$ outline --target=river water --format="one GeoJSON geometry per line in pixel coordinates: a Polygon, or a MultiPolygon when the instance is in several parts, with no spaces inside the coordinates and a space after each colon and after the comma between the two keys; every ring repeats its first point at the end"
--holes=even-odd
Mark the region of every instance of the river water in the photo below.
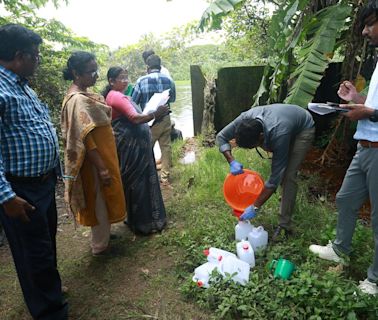
{"type": "MultiPolygon", "coordinates": [[[[172,111],[171,115],[171,119],[175,121],[175,128],[181,130],[184,138],[194,137],[193,119],[192,112],[192,105],[191,88],[190,84],[181,84],[176,86],[176,101],[170,105],[172,111]]],[[[161,157],[160,149],[157,142],[154,147],[154,152],[157,159],[161,157]]]]}
{"type": "Polygon", "coordinates": [[[176,85],[176,100],[171,106],[172,114],[171,112],[171,117],[175,122],[175,127],[183,132],[183,138],[193,137],[194,133],[193,125],[192,106],[191,88],[190,84],[184,85],[176,85]]]}

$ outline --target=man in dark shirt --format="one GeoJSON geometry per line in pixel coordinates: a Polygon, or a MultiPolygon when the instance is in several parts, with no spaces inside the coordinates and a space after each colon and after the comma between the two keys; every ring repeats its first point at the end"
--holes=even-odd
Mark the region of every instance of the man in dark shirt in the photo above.
{"type": "Polygon", "coordinates": [[[63,301],[60,276],[57,269],[56,248],[57,213],[55,199],[56,169],[59,164],[58,142],[55,130],[50,120],[48,107],[41,102],[33,90],[28,86],[27,77],[32,76],[40,62],[39,46],[42,42],[41,36],[32,31],[16,24],[8,24],[0,27],[0,179],[0,220],[7,237],[25,301],[33,319],[54,320],[67,320],[67,304],[63,301]]]}
{"type": "Polygon", "coordinates": [[[233,158],[229,141],[235,138],[238,146],[244,148],[252,148],[261,147],[265,150],[273,153],[270,178],[265,182],[264,189],[253,205],[246,208],[240,219],[250,219],[254,217],[260,208],[271,196],[280,184],[282,185],[282,193],[279,220],[279,224],[273,236],[273,241],[283,231],[287,234],[291,232],[291,219],[294,208],[297,190],[296,178],[298,169],[312,143],[315,131],[314,122],[309,112],[299,106],[284,104],[275,104],[266,106],[255,107],[243,113],[219,132],[216,138],[216,143],[230,165],[230,172],[235,175],[243,172],[243,166],[233,158]]]}
{"type": "Polygon", "coordinates": [[[183,140],[183,136],[181,130],[175,128],[175,124],[174,120],[171,120],[171,135],[170,133],[171,140],[172,142],[176,140],[183,140]]]}

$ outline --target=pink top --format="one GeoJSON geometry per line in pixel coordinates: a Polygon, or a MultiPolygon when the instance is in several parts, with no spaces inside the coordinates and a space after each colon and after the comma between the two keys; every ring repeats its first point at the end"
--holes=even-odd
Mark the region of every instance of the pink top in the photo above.
{"type": "Polygon", "coordinates": [[[138,114],[129,99],[131,99],[129,97],[118,91],[112,90],[108,93],[108,94],[106,98],[106,104],[112,108],[112,119],[115,119],[120,117],[121,116],[125,116],[131,121],[136,118],[138,114]]]}

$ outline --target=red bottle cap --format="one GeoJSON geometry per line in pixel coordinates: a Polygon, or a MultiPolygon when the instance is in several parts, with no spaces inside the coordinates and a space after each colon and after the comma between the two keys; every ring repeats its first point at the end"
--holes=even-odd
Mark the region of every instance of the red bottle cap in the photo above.
{"type": "Polygon", "coordinates": [[[203,249],[203,252],[205,256],[209,256],[210,252],[209,249],[205,249],[204,251],[203,249]]]}

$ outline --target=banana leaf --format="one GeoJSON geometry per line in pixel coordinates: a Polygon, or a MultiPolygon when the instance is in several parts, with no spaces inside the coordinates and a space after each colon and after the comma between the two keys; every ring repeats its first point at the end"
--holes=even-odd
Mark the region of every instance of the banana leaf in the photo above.
{"type": "Polygon", "coordinates": [[[236,9],[238,5],[240,5],[247,0],[215,0],[205,11],[202,16],[200,20],[199,28],[203,31],[207,25],[209,29],[220,29],[222,18],[232,11],[236,9]]]}
{"type": "Polygon", "coordinates": [[[303,31],[308,39],[302,46],[297,56],[299,65],[290,76],[294,83],[289,92],[288,96],[285,100],[286,103],[295,104],[305,107],[311,102],[322,77],[330,61],[326,55],[334,51],[336,41],[351,11],[350,6],[343,4],[337,4],[326,8],[318,12],[304,27],[303,31]]]}

